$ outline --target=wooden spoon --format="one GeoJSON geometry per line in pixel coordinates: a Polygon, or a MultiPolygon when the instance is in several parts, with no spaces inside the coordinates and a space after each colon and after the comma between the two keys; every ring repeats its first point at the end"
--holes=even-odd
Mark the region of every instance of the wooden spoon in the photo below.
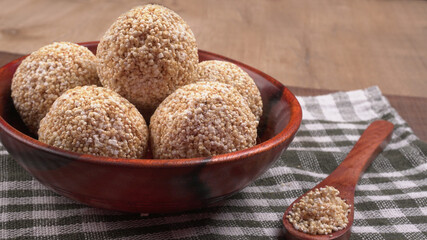
{"type": "Polygon", "coordinates": [[[314,187],[313,189],[323,187],[327,185],[332,186],[339,190],[340,192],[339,196],[347,202],[350,206],[350,212],[348,216],[349,221],[346,228],[326,235],[313,235],[296,230],[286,217],[294,204],[300,200],[306,193],[294,201],[286,210],[283,217],[283,223],[286,230],[286,235],[287,239],[296,239],[301,240],[312,239],[316,240],[337,239],[349,239],[351,232],[350,230],[353,223],[354,217],[354,197],[355,187],[360,176],[382,150],[389,141],[394,127],[392,123],[383,120],[379,120],[370,124],[366,130],[363,133],[353,148],[339,166],[325,179],[314,187]]]}

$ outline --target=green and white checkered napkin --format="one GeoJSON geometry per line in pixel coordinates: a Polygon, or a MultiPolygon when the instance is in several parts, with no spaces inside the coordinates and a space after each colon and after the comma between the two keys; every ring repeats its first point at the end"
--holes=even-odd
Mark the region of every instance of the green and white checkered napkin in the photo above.
{"type": "Polygon", "coordinates": [[[152,215],[145,217],[135,214],[128,214],[92,208],[75,202],[52,192],[35,180],[18,165],[2,147],[0,153],[1,174],[0,179],[1,238],[74,239],[108,239],[113,238],[136,239],[176,239],[180,238],[199,239],[215,239],[220,238],[235,239],[270,238],[275,239],[283,237],[282,224],[283,213],[291,202],[323,179],[336,168],[353,146],[369,123],[377,119],[385,119],[395,124],[395,129],[390,143],[367,170],[360,180],[356,189],[355,204],[355,219],[351,239],[427,239],[427,144],[419,140],[405,122],[389,104],[376,86],[367,89],[348,92],[341,92],[323,96],[298,98],[303,108],[303,121],[300,129],[292,144],[282,157],[268,171],[252,184],[219,206],[191,212],[169,215],[152,215]]]}

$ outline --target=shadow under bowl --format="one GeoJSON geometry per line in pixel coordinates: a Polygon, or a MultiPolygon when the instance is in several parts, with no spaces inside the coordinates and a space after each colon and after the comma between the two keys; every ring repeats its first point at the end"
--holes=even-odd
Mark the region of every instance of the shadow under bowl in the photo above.
{"type": "MultiPolygon", "coordinates": [[[[82,203],[95,207],[129,212],[150,213],[164,213],[191,210],[213,205],[239,191],[251,183],[275,162],[290,144],[300,125],[302,117],[301,108],[295,96],[282,84],[265,73],[231,59],[199,49],[199,60],[222,60],[237,64],[252,77],[260,90],[263,102],[263,113],[258,130],[259,145],[244,150],[205,158],[179,159],[126,159],[101,157],[70,152],[44,144],[31,135],[20,118],[13,104],[10,87],[14,72],[25,57],[21,57],[0,68],[0,140],[9,153],[22,167],[43,184],[58,193],[82,203]]],[[[95,53],[98,42],[80,43],[95,53]]]]}

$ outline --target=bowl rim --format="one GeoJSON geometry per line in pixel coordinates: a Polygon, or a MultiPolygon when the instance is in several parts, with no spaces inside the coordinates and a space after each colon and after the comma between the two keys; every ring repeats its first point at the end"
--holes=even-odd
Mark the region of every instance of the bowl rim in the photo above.
{"type": "MultiPolygon", "coordinates": [[[[49,145],[44,143],[21,132],[13,127],[5,120],[0,115],[0,129],[20,142],[41,151],[69,159],[91,163],[116,165],[134,167],[172,167],[170,168],[192,166],[202,164],[217,164],[232,161],[238,161],[276,147],[282,143],[291,139],[296,133],[302,121],[302,110],[300,104],[294,95],[290,90],[277,80],[261,71],[238,61],[224,56],[207,51],[199,49],[198,52],[239,65],[259,75],[280,89],[282,93],[281,96],[285,95],[290,109],[290,115],[289,122],[282,131],[271,138],[261,143],[249,148],[229,153],[217,155],[209,157],[187,158],[181,159],[132,159],[98,156],[73,152],[49,145]]],[[[0,68],[0,72],[5,69],[7,69],[18,62],[26,58],[29,55],[25,55],[10,62],[0,68]]],[[[76,43],[86,47],[96,45],[100,41],[91,41],[87,42],[76,43]]]]}

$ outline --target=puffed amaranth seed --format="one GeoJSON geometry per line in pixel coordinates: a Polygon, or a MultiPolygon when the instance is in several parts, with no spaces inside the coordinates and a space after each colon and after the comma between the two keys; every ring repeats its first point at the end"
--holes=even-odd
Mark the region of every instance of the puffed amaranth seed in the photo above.
{"type": "Polygon", "coordinates": [[[213,60],[208,61],[204,61],[199,63],[197,69],[198,76],[197,77],[198,81],[204,82],[209,81],[216,81],[228,84],[234,87],[243,97],[247,102],[251,110],[256,117],[259,122],[262,114],[262,110],[263,106],[260,92],[255,83],[253,79],[242,69],[238,66],[232,63],[223,61],[213,60]]]}
{"type": "Polygon", "coordinates": [[[126,98],[142,112],[152,112],[165,98],[179,87],[195,81],[196,72],[195,68],[198,62],[198,51],[194,35],[187,23],[177,14],[171,10],[162,6],[149,4],[144,6],[134,8],[119,17],[108,30],[102,38],[98,46],[97,54],[98,60],[98,73],[103,86],[114,90],[126,98]]]}
{"type": "Polygon", "coordinates": [[[234,88],[226,84],[215,82],[200,82],[181,87],[165,99],[156,110],[151,118],[150,127],[150,141],[154,157],[163,159],[203,157],[216,155],[245,149],[255,145],[257,136],[257,123],[256,119],[243,98],[234,88]]]}
{"type": "Polygon", "coordinates": [[[45,46],[34,52],[24,59],[17,69],[12,80],[11,91],[11,95],[15,106],[23,121],[32,133],[37,133],[40,120],[44,117],[55,100],[64,92],[77,86],[90,85],[100,85],[96,69],[96,58],[94,54],[84,46],[80,46],[76,44],[67,42],[56,42],[49,45],[45,46]]]}
{"type": "Polygon", "coordinates": [[[148,128],[144,119],[135,107],[127,100],[112,90],[101,87],[91,86],[83,86],[69,90],[58,98],[54,103],[49,111],[40,123],[39,136],[39,140],[53,146],[74,152],[100,156],[126,158],[142,158],[145,154],[147,148],[148,138],[148,128]]]}
{"type": "Polygon", "coordinates": [[[344,229],[349,222],[348,215],[350,211],[350,207],[339,195],[340,191],[331,186],[327,186],[320,188],[316,188],[308,193],[293,205],[292,209],[286,217],[296,230],[313,235],[322,235],[327,234],[344,229]]]}

